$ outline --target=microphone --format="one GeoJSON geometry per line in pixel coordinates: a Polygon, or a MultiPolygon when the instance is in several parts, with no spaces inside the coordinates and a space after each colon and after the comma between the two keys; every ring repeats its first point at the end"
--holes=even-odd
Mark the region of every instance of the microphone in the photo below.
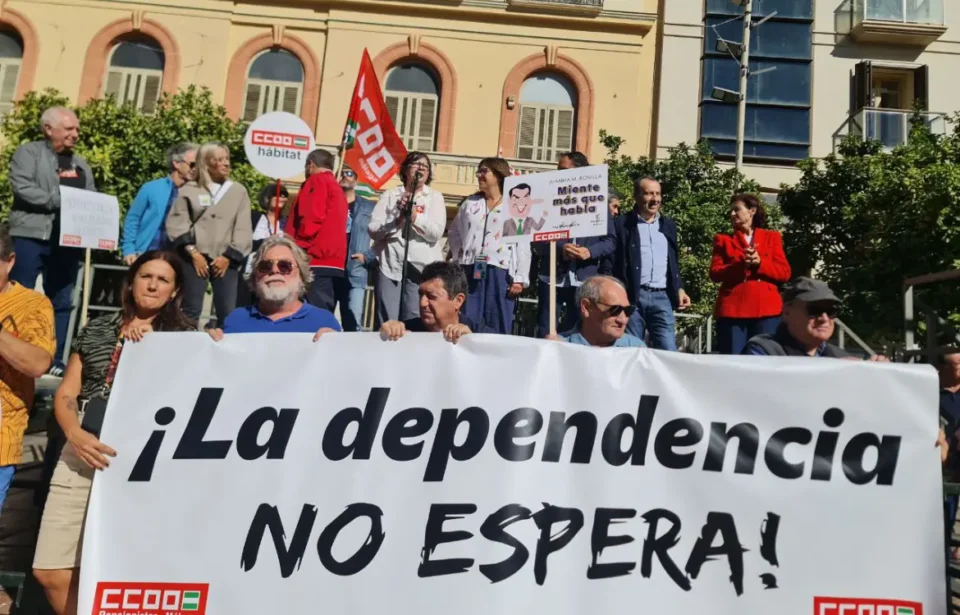
{"type": "Polygon", "coordinates": [[[412,208],[413,198],[414,192],[422,177],[421,171],[417,170],[413,178],[406,187],[406,191],[398,207],[399,211],[403,215],[409,214],[412,208]]]}

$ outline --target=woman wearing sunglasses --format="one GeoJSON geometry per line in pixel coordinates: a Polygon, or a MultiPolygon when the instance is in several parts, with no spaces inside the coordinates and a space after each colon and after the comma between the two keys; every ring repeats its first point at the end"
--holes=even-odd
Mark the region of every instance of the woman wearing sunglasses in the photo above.
{"type": "Polygon", "coordinates": [[[575,329],[566,336],[548,335],[547,339],[559,340],[578,345],[597,347],[645,347],[644,342],[639,338],[628,333],[627,326],[636,306],[630,302],[624,285],[618,279],[608,276],[599,275],[588,278],[577,290],[576,304],[579,309],[580,319],[575,329]]]}
{"type": "Polygon", "coordinates": [[[503,227],[502,192],[505,178],[510,174],[510,167],[506,160],[499,158],[485,158],[480,162],[476,173],[479,191],[462,202],[448,232],[448,242],[451,260],[462,267],[468,281],[469,292],[464,307],[464,315],[475,324],[477,333],[512,334],[516,299],[528,285],[531,260],[530,244],[499,244],[497,230],[503,227]]]}
{"type": "Polygon", "coordinates": [[[166,235],[164,231],[165,219],[181,188],[186,184],[196,179],[196,159],[198,145],[191,143],[180,143],[167,152],[169,175],[146,183],[141,187],[125,215],[121,246],[124,264],[131,266],[139,255],[151,250],[160,249],[166,245],[166,235]]]}
{"type": "Polygon", "coordinates": [[[731,235],[719,234],[715,237],[710,274],[712,280],[721,284],[715,306],[714,315],[717,321],[718,345],[720,354],[740,354],[750,339],[758,335],[775,333],[783,306],[779,287],[790,279],[791,269],[785,255],[780,232],[766,229],[766,211],[760,199],[752,194],[736,194],[730,200],[730,218],[733,231],[731,235]]]}

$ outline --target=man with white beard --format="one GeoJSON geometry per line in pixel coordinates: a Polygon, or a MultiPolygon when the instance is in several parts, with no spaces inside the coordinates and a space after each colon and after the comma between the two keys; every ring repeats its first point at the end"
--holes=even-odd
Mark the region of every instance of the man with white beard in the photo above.
{"type": "Polygon", "coordinates": [[[315,333],[315,342],[323,333],[342,330],[334,315],[327,310],[316,307],[303,301],[313,277],[306,254],[287,236],[274,235],[264,240],[254,256],[247,279],[258,302],[254,305],[238,308],[225,319],[223,328],[210,330],[211,337],[218,341],[226,334],[280,332],[315,333]]]}

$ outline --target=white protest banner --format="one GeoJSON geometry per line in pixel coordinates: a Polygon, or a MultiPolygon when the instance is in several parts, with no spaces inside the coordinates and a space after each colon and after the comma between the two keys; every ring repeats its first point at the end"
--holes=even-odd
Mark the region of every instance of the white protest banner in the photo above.
{"type": "Polygon", "coordinates": [[[199,333],[159,334],[124,348],[101,437],[119,453],[94,482],[83,547],[80,615],[157,614],[259,615],[265,613],[480,615],[515,613],[579,615],[630,610],[677,615],[785,615],[943,615],[946,596],[935,372],[928,367],[818,359],[696,356],[641,349],[598,349],[517,337],[470,335],[451,345],[438,334],[409,334],[398,342],[382,342],[376,334],[328,334],[314,344],[308,334],[229,335],[219,344],[199,333]],[[874,610],[850,610],[850,604],[874,605],[874,610]]]}
{"type": "Polygon", "coordinates": [[[249,126],[244,139],[244,146],[246,155],[251,164],[261,173],[273,179],[289,179],[303,174],[306,157],[315,147],[314,135],[308,125],[298,116],[284,112],[270,112],[259,117],[249,126]]]}
{"type": "Polygon", "coordinates": [[[606,164],[586,167],[507,177],[504,182],[507,215],[502,218],[502,228],[498,227],[502,243],[520,243],[605,235],[608,230],[608,168],[606,164]]]}
{"type": "Polygon", "coordinates": [[[119,204],[116,196],[64,186],[60,186],[61,203],[60,214],[60,230],[59,245],[95,249],[112,250],[116,248],[119,234],[119,204]]]}

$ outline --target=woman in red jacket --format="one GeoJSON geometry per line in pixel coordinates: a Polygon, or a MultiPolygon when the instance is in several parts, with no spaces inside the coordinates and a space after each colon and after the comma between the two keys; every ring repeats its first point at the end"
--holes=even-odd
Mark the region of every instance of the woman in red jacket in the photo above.
{"type": "Polygon", "coordinates": [[[715,238],[710,274],[712,280],[721,284],[714,311],[717,324],[719,351],[723,354],[740,354],[750,338],[760,334],[775,332],[780,320],[782,302],[778,286],[790,280],[791,270],[784,253],[781,235],[776,231],[766,229],[766,211],[760,199],[751,194],[735,194],[730,201],[730,216],[733,228],[733,235],[718,234],[715,238]]]}

